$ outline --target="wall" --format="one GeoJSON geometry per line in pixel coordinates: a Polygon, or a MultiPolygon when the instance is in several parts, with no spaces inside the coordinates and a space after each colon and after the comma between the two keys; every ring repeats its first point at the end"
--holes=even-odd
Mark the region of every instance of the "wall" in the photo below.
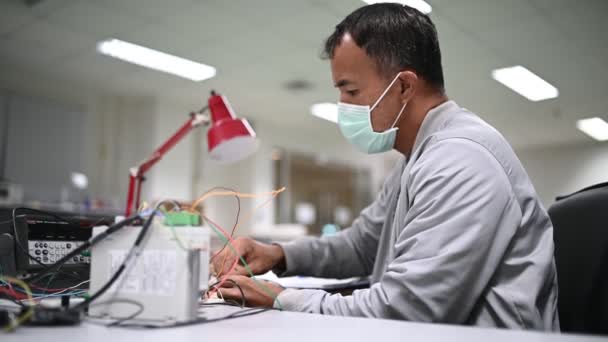
{"type": "MultiPolygon", "coordinates": [[[[0,76],[0,89],[32,98],[55,102],[61,105],[81,108],[84,116],[82,148],[85,152],[82,158],[83,170],[89,177],[90,192],[120,208],[124,207],[128,180],[128,170],[147,156],[184,123],[190,110],[196,108],[196,104],[176,103],[164,98],[140,96],[121,96],[97,89],[41,78],[35,82],[5,74],[0,76]]],[[[253,121],[253,125],[260,139],[260,147],[257,153],[248,159],[232,165],[218,165],[206,159],[206,129],[197,129],[161,160],[148,175],[142,195],[143,199],[154,200],[165,198],[189,200],[216,186],[227,186],[243,192],[268,192],[273,186],[272,152],[277,146],[287,150],[317,156],[321,161],[328,160],[367,169],[372,177],[367,185],[374,191],[381,186],[384,176],[393,163],[394,155],[369,156],[356,152],[341,136],[336,126],[328,122],[320,121],[315,132],[302,132],[299,127],[278,127],[271,122],[253,121]]],[[[215,198],[204,203],[208,214],[224,227],[233,227],[236,207],[234,198],[215,198]]],[[[274,224],[274,206],[268,205],[254,214],[240,229],[240,234],[249,234],[254,226],[274,224]]],[[[242,200],[242,218],[247,216],[266,199],[242,200]]],[[[310,115],[307,113],[292,113],[296,115],[310,115]]]]}
{"type": "Polygon", "coordinates": [[[608,181],[608,145],[594,144],[589,145],[569,146],[540,148],[516,151],[525,167],[544,205],[548,208],[554,201],[556,196],[568,194],[597,183],[608,181]]]}
{"type": "MultiPolygon", "coordinates": [[[[368,183],[372,192],[378,191],[386,174],[392,165],[395,158],[394,154],[370,156],[357,152],[340,136],[337,128],[334,124],[322,122],[318,130],[314,132],[302,132],[295,127],[278,127],[270,122],[256,121],[252,123],[260,141],[260,146],[256,154],[248,159],[232,165],[219,165],[206,160],[205,153],[200,154],[201,162],[195,162],[195,167],[200,169],[194,173],[201,176],[195,183],[195,193],[199,194],[216,186],[230,187],[242,192],[264,193],[272,190],[274,175],[272,154],[275,148],[279,147],[288,151],[302,153],[315,156],[321,160],[329,160],[333,162],[347,164],[357,168],[364,168],[368,170],[371,178],[368,183]]],[[[242,217],[252,214],[247,222],[239,227],[237,235],[246,235],[258,228],[262,229],[274,223],[274,205],[267,205],[257,210],[252,215],[254,209],[263,204],[269,198],[265,196],[254,200],[243,200],[241,204],[242,217]]],[[[206,201],[205,206],[211,217],[224,227],[233,227],[236,210],[235,200],[231,198],[214,198],[206,201]]],[[[206,150],[205,139],[201,139],[200,149],[206,150]]]]}
{"type": "MultiPolygon", "coordinates": [[[[74,130],[79,130],[80,149],[82,153],[80,157],[81,171],[89,177],[89,190],[93,197],[102,199],[117,208],[124,208],[128,178],[128,169],[151,151],[156,125],[155,99],[146,97],[125,97],[71,83],[37,77],[35,82],[18,74],[2,73],[0,77],[0,92],[27,99],[33,102],[53,103],[53,107],[78,108],[77,112],[84,118],[74,130]]],[[[35,145],[44,142],[36,134],[28,135],[29,143],[35,145]]],[[[50,120],[58,118],[48,111],[41,111],[40,115],[48,115],[50,120]]],[[[44,165],[40,165],[40,170],[44,171],[44,165]]],[[[8,146],[14,150],[17,146],[8,146]]]]}
{"type": "MultiPolygon", "coordinates": [[[[124,207],[128,178],[128,169],[146,157],[185,121],[188,113],[196,104],[175,103],[167,99],[149,96],[121,96],[94,89],[39,78],[34,83],[18,77],[10,79],[0,74],[0,91],[52,102],[60,106],[81,109],[84,120],[82,148],[87,152],[82,156],[83,170],[89,177],[91,192],[120,208],[124,207]]],[[[261,143],[258,152],[248,159],[232,165],[218,165],[206,159],[206,129],[198,129],[173,149],[150,173],[144,187],[143,198],[151,200],[166,198],[189,200],[216,186],[225,186],[244,192],[266,192],[273,188],[272,154],[275,147],[316,156],[320,160],[342,163],[369,170],[371,178],[367,183],[374,192],[378,190],[397,157],[396,153],[368,156],[357,152],[343,139],[335,125],[321,120],[313,132],[303,132],[297,127],[279,127],[271,122],[252,121],[261,143]]],[[[589,185],[608,180],[608,146],[596,144],[577,146],[521,149],[516,152],[526,168],[543,203],[548,207],[556,196],[573,192],[589,185]]],[[[206,201],[205,206],[208,214],[224,227],[230,228],[234,223],[236,204],[234,198],[216,198],[206,201]]],[[[274,206],[269,205],[257,211],[239,230],[240,235],[251,233],[255,227],[272,225],[274,221],[274,206]]],[[[242,219],[250,214],[254,208],[263,203],[265,198],[242,201],[242,219]]],[[[291,113],[295,115],[308,115],[308,113],[291,113]]]]}

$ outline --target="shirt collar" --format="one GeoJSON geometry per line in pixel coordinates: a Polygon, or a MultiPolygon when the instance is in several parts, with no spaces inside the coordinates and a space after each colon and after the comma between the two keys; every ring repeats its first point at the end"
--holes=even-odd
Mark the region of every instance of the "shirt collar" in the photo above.
{"type": "Polygon", "coordinates": [[[446,122],[451,116],[449,114],[459,110],[460,108],[456,102],[449,100],[430,110],[426,115],[421,125],[416,137],[415,142],[410,155],[413,155],[414,153],[425,140],[431,135],[442,128],[446,122]]]}

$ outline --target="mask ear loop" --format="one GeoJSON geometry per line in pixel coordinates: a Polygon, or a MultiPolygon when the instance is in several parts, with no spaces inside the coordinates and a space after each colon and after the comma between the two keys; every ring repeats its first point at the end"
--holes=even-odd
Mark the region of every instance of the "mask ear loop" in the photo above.
{"type": "Polygon", "coordinates": [[[401,110],[395,120],[391,126],[391,129],[395,127],[395,125],[398,121],[405,108],[407,104],[408,103],[404,104],[401,110]]]}
{"type": "Polygon", "coordinates": [[[386,95],[398,78],[400,76],[401,72],[399,72],[396,76],[384,91],[380,96],[378,99],[370,109],[370,112],[374,110],[375,108],[379,103],[385,95],[386,95]]]}

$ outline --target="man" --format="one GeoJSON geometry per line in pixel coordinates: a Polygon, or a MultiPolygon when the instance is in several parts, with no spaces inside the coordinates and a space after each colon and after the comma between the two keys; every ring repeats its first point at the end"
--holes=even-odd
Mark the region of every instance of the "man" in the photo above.
{"type": "MultiPolygon", "coordinates": [[[[333,79],[340,92],[339,126],[346,138],[363,152],[378,153],[394,148],[404,156],[386,180],[380,193],[373,203],[363,211],[350,228],[335,236],[305,239],[281,245],[265,245],[249,239],[236,239],[236,248],[257,275],[274,268],[284,275],[306,275],[336,278],[371,275],[371,288],[356,291],[350,296],[332,295],[320,290],[293,290],[266,283],[272,294],[246,276],[246,271],[240,264],[229,277],[241,287],[249,306],[273,306],[289,310],[333,315],[356,316],[539,330],[558,331],[556,273],[553,258],[553,234],[552,225],[524,169],[505,139],[494,129],[474,114],[460,107],[446,96],[436,29],[428,16],[408,7],[395,4],[376,4],[360,8],[345,18],[326,41],[325,52],[330,59],[333,79]]],[[[225,298],[241,298],[241,291],[231,282],[226,282],[221,292],[225,298]]],[[[229,250],[215,260],[235,260],[229,250]]],[[[215,263],[216,271],[222,263],[215,263]]]]}

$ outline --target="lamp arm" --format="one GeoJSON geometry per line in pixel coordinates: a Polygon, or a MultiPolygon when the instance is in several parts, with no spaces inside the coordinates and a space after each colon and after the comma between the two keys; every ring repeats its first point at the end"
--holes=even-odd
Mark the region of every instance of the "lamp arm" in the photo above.
{"type": "Polygon", "coordinates": [[[144,179],[144,174],[148,171],[170,150],[186,136],[193,129],[201,125],[208,125],[210,122],[210,116],[204,113],[208,107],[206,107],[197,112],[190,113],[190,119],[179,128],[176,132],[151,154],[149,158],[145,160],[137,166],[130,169],[130,175],[129,186],[127,196],[127,204],[125,214],[126,218],[130,216],[133,209],[133,204],[137,208],[139,204],[141,189],[141,184],[144,179]]]}

